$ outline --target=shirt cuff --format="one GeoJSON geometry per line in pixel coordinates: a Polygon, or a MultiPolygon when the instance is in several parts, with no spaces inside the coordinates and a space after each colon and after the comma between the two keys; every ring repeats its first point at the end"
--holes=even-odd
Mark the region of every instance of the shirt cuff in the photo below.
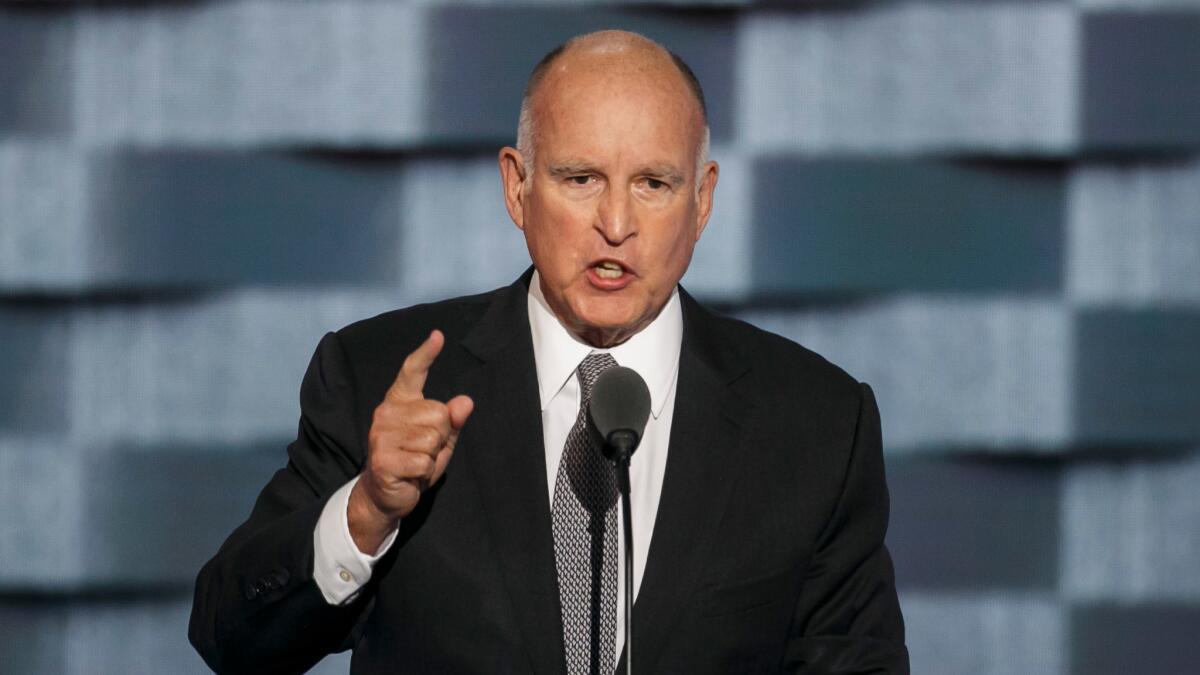
{"type": "Polygon", "coordinates": [[[352,601],[370,578],[375,564],[391,547],[398,533],[398,526],[384,541],[373,556],[362,553],[352,539],[349,529],[347,515],[350,494],[359,478],[355,477],[332,495],[323,509],[314,532],[314,579],[324,598],[330,605],[341,605],[352,601]]]}

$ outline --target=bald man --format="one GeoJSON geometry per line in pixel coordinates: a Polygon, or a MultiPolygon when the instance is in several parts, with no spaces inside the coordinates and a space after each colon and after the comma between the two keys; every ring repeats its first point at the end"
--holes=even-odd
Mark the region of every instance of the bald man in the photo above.
{"type": "Polygon", "coordinates": [[[708,159],[708,119],[700,86],[685,62],[644,37],[616,30],[578,37],[547,55],[533,70],[521,108],[517,144],[498,153],[506,208],[527,243],[533,267],[507,289],[386,313],[325,335],[302,382],[300,430],[283,467],[263,490],[248,521],[236,530],[199,574],[189,636],[208,664],[220,672],[301,672],[329,652],[353,648],[353,673],[610,673],[623,666],[623,554],[611,476],[585,437],[583,411],[595,373],[617,364],[637,370],[651,390],[651,416],[631,468],[635,639],[634,665],[642,673],[907,673],[908,665],[890,558],[883,543],[888,511],[877,410],[870,388],[793,342],[708,312],[678,286],[711,213],[719,166],[708,159]]]}

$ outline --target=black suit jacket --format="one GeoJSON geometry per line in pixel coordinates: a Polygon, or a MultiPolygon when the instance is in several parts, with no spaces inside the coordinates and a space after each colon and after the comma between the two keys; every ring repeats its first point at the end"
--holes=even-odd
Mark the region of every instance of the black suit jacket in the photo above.
{"type": "MultiPolygon", "coordinates": [[[[305,669],[330,652],[353,647],[352,673],[565,673],[537,384],[526,306],[528,273],[512,286],[489,293],[390,312],[324,336],[302,381],[299,437],[288,448],[290,462],[265,486],[248,520],[234,532],[198,575],[189,635],[206,662],[218,672],[293,672],[305,669]],[[442,400],[466,392],[476,403],[442,482],[426,492],[361,594],[347,606],[328,606],[313,579],[313,532],[327,497],[361,470],[372,413],[407,355],[436,327],[448,338],[427,380],[426,396],[442,400]]],[[[641,673],[907,673],[908,665],[890,558],[883,544],[888,508],[877,408],[870,390],[807,349],[738,321],[716,317],[681,291],[684,325],[675,408],[660,505],[635,610],[635,665],[641,673]]]]}

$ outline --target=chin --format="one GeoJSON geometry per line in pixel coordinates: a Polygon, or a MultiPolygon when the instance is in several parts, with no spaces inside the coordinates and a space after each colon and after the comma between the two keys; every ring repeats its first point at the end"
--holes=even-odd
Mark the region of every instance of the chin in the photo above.
{"type": "Polygon", "coordinates": [[[640,315],[635,308],[631,307],[626,303],[600,302],[587,302],[576,314],[580,324],[585,327],[595,330],[611,331],[628,329],[636,324],[640,315]]]}
{"type": "Polygon", "coordinates": [[[609,347],[624,341],[637,330],[637,318],[630,313],[626,312],[592,312],[575,313],[573,332],[594,346],[609,347]]]}

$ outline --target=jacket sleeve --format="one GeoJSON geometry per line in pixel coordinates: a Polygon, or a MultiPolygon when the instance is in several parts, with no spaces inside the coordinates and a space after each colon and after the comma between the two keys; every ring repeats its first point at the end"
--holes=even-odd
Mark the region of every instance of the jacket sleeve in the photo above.
{"type": "Polygon", "coordinates": [[[822,532],[793,616],[791,636],[785,650],[784,671],[815,675],[886,674],[909,673],[908,655],[904,641],[904,625],[895,588],[893,566],[884,542],[888,520],[889,498],[884,474],[879,413],[871,388],[861,383],[861,401],[854,438],[837,505],[822,532]]]}
{"type": "Polygon", "coordinates": [[[300,392],[301,416],[296,440],[288,446],[289,463],[276,473],[261,492],[247,521],[236,529],[198,574],[188,637],[208,665],[218,673],[274,673],[303,672],[328,653],[349,648],[356,624],[370,610],[373,584],[369,584],[354,601],[341,606],[327,603],[313,578],[314,531],[325,503],[337,489],[358,474],[365,454],[358,425],[353,376],[337,334],[329,333],[321,340],[304,377],[300,392]]]}

